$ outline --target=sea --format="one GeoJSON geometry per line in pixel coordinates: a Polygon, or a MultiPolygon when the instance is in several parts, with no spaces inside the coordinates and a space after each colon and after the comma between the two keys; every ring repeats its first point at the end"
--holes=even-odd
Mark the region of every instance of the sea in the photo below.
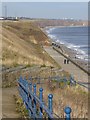
{"type": "Polygon", "coordinates": [[[64,45],[69,48],[76,51],[77,55],[75,56],[80,59],[85,61],[89,61],[88,52],[90,50],[90,46],[88,44],[88,37],[89,39],[88,34],[88,27],[86,26],[71,26],[67,27],[46,27],[46,31],[47,35],[51,38],[53,42],[55,42],[59,44],[59,43],[64,45]]]}

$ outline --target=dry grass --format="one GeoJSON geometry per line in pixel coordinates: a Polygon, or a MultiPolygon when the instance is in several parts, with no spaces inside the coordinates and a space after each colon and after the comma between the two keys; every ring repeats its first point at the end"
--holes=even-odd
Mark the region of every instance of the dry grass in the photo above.
{"type": "Polygon", "coordinates": [[[40,64],[40,65],[44,64],[49,66],[51,65],[55,65],[55,64],[54,60],[51,59],[47,53],[43,50],[42,45],[42,44],[46,45],[44,44],[48,43],[48,39],[40,29],[36,26],[29,22],[23,22],[19,21],[21,22],[3,22],[2,25],[2,42],[3,40],[2,49],[2,55],[3,65],[10,66],[14,66],[16,64],[21,65],[25,65],[30,64],[28,65],[36,64],[34,65],[40,64]]]}
{"type": "Polygon", "coordinates": [[[64,88],[58,88],[57,85],[54,84],[54,88],[53,86],[53,82],[50,88],[50,84],[47,83],[49,82],[45,82],[45,84],[43,85],[37,85],[37,89],[39,92],[39,88],[42,87],[44,89],[43,93],[43,97],[46,104],[47,106],[48,100],[48,94],[51,94],[49,93],[53,94],[53,112],[58,115],[58,116],[62,118],[65,117],[64,108],[67,106],[71,107],[72,110],[71,115],[72,118],[88,118],[88,94],[79,87],[77,89],[77,86],[72,87],[68,85],[64,88]]]}
{"type": "MultiPolygon", "coordinates": [[[[63,88],[59,86],[61,85],[54,81],[50,82],[49,83],[49,79],[45,79],[47,80],[40,80],[41,83],[44,83],[42,84],[37,84],[37,95],[39,95],[39,88],[42,87],[44,89],[43,94],[43,99],[45,102],[47,106],[48,100],[48,94],[52,93],[53,95],[53,112],[57,114],[58,116],[62,117],[66,116],[64,114],[64,110],[65,106],[70,106],[72,109],[71,117],[74,118],[87,118],[88,114],[88,93],[80,88],[80,86],[76,85],[78,86],[73,86],[67,85],[67,86],[63,88]]],[[[44,77],[55,76],[59,75],[60,77],[62,74],[62,78],[64,76],[69,79],[69,74],[67,74],[67,73],[63,71],[64,72],[56,71],[58,72],[53,71],[53,69],[55,69],[54,67],[52,70],[52,72],[50,67],[42,67],[37,68],[31,67],[30,69],[30,67],[26,70],[27,69],[23,70],[22,70],[15,72],[9,73],[5,75],[6,74],[3,74],[4,78],[3,76],[3,87],[8,87],[17,85],[17,81],[16,80],[22,75],[23,78],[29,79],[31,75],[33,77],[39,77],[37,76],[44,77]]],[[[38,82],[34,79],[32,82],[33,84],[38,82]]]]}
{"type": "MultiPolygon", "coordinates": [[[[46,68],[45,66],[56,66],[55,61],[54,62],[44,50],[43,52],[43,47],[42,49],[41,44],[43,44],[47,45],[48,41],[47,37],[43,34],[39,28],[29,22],[5,22],[7,23],[3,23],[3,30],[2,28],[3,33],[2,35],[3,39],[3,43],[2,47],[3,49],[2,53],[3,65],[11,67],[12,66],[17,67],[15,66],[22,65],[30,66],[33,65],[42,65],[44,66],[39,69],[36,69],[36,68],[33,70],[28,69],[27,71],[23,70],[17,71],[18,72],[3,73],[3,87],[9,87],[17,84],[16,80],[21,76],[19,75],[25,76],[29,79],[30,75],[35,77],[36,76],[46,77],[58,75],[61,76],[65,76],[68,78],[69,78],[69,74],[68,73],[64,71],[60,72],[56,71],[56,72],[51,69],[50,67],[46,68]]],[[[72,109],[72,110],[71,116],[74,118],[86,118],[88,113],[88,97],[87,93],[77,86],[75,87],[70,87],[68,84],[68,86],[64,88],[60,88],[58,87],[59,85],[55,82],[51,82],[51,84],[47,81],[49,80],[43,80],[44,84],[37,85],[37,87],[38,91],[40,87],[43,87],[44,91],[44,93],[43,95],[45,103],[48,103],[48,99],[47,98],[49,93],[51,93],[54,95],[53,102],[53,111],[61,117],[65,116],[64,115],[64,110],[65,106],[69,105],[72,109]]]]}
{"type": "MultiPolygon", "coordinates": [[[[39,88],[42,87],[44,91],[43,92],[43,99],[46,105],[48,105],[48,94],[53,94],[53,112],[55,113],[62,118],[65,117],[64,109],[66,106],[70,106],[72,110],[71,115],[72,118],[87,118],[88,116],[88,92],[84,91],[79,85],[73,86],[68,85],[63,88],[63,87],[59,85],[61,84],[57,84],[59,83],[54,81],[49,82],[49,79],[45,79],[47,80],[40,80],[41,83],[44,83],[42,84],[37,84],[37,96],[39,96],[39,88]]],[[[37,72],[34,72],[34,75],[33,72],[31,72],[27,74],[25,74],[27,79],[31,76],[30,75],[33,77],[37,76],[38,78],[38,76],[43,77],[41,76],[46,77],[47,77],[51,74],[48,74],[51,72],[49,67],[49,69],[43,69],[37,72]],[[48,71],[47,73],[46,75],[46,71],[48,71]]],[[[33,80],[32,82],[33,84],[37,83],[37,80],[33,80]]],[[[55,72],[52,72],[52,75],[56,75],[55,72]]],[[[67,78],[68,80],[69,75],[65,77],[67,78]]],[[[63,72],[64,76],[67,74],[63,72]]],[[[59,74],[60,76],[60,73],[59,74]]]]}

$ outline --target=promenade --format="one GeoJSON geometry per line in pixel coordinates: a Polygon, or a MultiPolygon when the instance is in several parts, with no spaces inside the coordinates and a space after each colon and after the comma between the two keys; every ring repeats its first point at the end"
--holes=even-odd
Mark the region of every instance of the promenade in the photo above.
{"type": "Polygon", "coordinates": [[[70,64],[64,64],[64,61],[65,57],[63,56],[52,48],[53,47],[48,46],[50,47],[47,46],[44,46],[45,51],[59,64],[62,68],[64,70],[68,72],[73,75],[76,81],[84,82],[88,82],[88,74],[86,73],[78,67],[71,62],[68,63],[70,64]]]}

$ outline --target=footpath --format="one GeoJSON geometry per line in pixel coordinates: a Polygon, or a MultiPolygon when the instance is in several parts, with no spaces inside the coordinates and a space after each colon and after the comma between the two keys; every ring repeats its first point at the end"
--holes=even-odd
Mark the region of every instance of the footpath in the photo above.
{"type": "Polygon", "coordinates": [[[65,57],[63,56],[52,48],[53,47],[48,46],[44,46],[45,51],[59,64],[62,68],[64,70],[68,72],[73,75],[76,81],[84,82],[88,82],[88,74],[86,73],[78,67],[71,62],[68,63],[70,64],[64,64],[65,57]]]}
{"type": "Polygon", "coordinates": [[[2,88],[2,118],[18,118],[21,116],[16,112],[16,108],[15,101],[13,95],[14,95],[18,94],[17,87],[14,87],[10,88],[2,88]]]}

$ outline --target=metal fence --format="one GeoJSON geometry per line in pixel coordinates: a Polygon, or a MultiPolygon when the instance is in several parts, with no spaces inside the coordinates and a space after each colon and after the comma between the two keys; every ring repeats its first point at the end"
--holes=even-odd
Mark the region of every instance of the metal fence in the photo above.
{"type": "Polygon", "coordinates": [[[59,87],[63,88],[67,86],[67,85],[74,86],[79,85],[85,88],[90,91],[90,83],[88,82],[84,82],[76,81],[73,76],[74,75],[70,75],[70,78],[68,79],[64,76],[65,77],[55,76],[43,78],[39,76],[35,77],[30,76],[29,78],[30,82],[33,82],[34,81],[35,83],[34,79],[35,81],[36,79],[36,84],[45,84],[46,79],[47,80],[50,86],[51,86],[53,82],[57,82],[57,89],[59,87]],[[63,83],[61,87],[59,84],[59,83],[63,82],[61,83],[63,83]]]}
{"type": "MultiPolygon", "coordinates": [[[[46,118],[50,120],[54,119],[55,117],[55,113],[53,113],[53,94],[49,94],[48,97],[48,106],[45,105],[43,98],[43,88],[39,88],[39,96],[37,96],[37,91],[38,93],[36,86],[37,88],[36,84],[32,84],[32,83],[27,81],[27,80],[22,78],[21,76],[18,81],[18,86],[19,92],[24,104],[25,104],[26,108],[28,111],[29,117],[33,119],[46,118]]],[[[71,108],[69,107],[65,107],[64,111],[65,113],[65,118],[66,120],[70,120],[70,118],[71,108]]],[[[58,116],[57,114],[56,116],[58,116]]]]}

